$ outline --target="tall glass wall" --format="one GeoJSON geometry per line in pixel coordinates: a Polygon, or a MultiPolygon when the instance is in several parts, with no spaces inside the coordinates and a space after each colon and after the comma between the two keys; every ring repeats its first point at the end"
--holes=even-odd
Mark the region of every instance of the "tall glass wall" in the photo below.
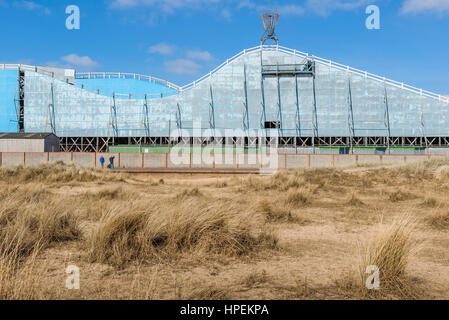
{"type": "Polygon", "coordinates": [[[150,93],[146,100],[142,94],[129,96],[128,92],[121,92],[114,95],[84,86],[68,84],[37,72],[25,71],[25,132],[52,132],[61,137],[79,136],[124,137],[168,137],[173,129],[182,129],[184,135],[198,136],[193,132],[194,128],[209,129],[204,135],[214,136],[237,135],[226,129],[242,131],[251,136],[263,127],[266,121],[279,121],[281,126],[278,133],[283,137],[307,136],[338,137],[353,136],[362,137],[393,136],[400,137],[427,136],[449,136],[449,104],[316,62],[315,76],[301,76],[261,77],[261,57],[264,65],[281,65],[300,64],[304,62],[302,58],[275,51],[263,50],[262,58],[260,51],[242,56],[193,87],[170,96],[150,93]]]}

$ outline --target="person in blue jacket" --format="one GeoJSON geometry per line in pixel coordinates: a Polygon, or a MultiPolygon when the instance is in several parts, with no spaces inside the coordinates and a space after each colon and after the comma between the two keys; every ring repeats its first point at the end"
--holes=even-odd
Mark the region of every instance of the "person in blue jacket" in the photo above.
{"type": "Polygon", "coordinates": [[[101,168],[104,169],[104,166],[105,160],[103,156],[101,156],[100,159],[101,168]]]}

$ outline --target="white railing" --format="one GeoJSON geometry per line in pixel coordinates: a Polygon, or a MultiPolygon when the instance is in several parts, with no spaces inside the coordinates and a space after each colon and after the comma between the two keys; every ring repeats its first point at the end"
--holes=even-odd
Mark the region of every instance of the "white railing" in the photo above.
{"type": "MultiPolygon", "coordinates": [[[[244,50],[227,60],[207,74],[187,85],[180,87],[168,81],[149,76],[130,73],[118,73],[100,72],[76,73],[76,79],[114,78],[122,78],[135,79],[153,82],[163,85],[181,92],[188,90],[197,86],[239,58],[262,50],[277,51],[294,56],[307,59],[312,60],[320,64],[329,66],[342,71],[357,75],[380,82],[424,96],[432,98],[444,102],[449,103],[449,97],[426,90],[414,87],[410,85],[383,77],[345,65],[296,50],[277,45],[263,45],[244,50]]],[[[0,64],[0,69],[17,69],[28,70],[50,74],[52,73],[39,67],[17,64],[0,64]]]]}
{"type": "Polygon", "coordinates": [[[40,67],[27,65],[21,64],[0,64],[0,70],[25,70],[42,73],[47,75],[54,76],[53,72],[51,72],[44,68],[40,67]]]}
{"type": "MultiPolygon", "coordinates": [[[[318,63],[326,65],[340,70],[345,71],[370,79],[390,85],[398,88],[403,89],[425,96],[429,97],[445,102],[449,102],[449,98],[445,96],[438,94],[429,91],[414,87],[405,83],[396,81],[383,77],[364,71],[329,60],[314,56],[312,57],[305,53],[294,50],[297,56],[311,58],[318,63]]],[[[281,47],[280,46],[279,51],[291,54],[292,49],[281,47]]]]}
{"type": "Polygon", "coordinates": [[[248,49],[246,49],[227,60],[207,74],[195,81],[191,83],[180,88],[181,92],[192,88],[197,86],[198,85],[202,82],[232,63],[237,59],[242,56],[245,56],[252,53],[257,52],[261,50],[261,46],[259,46],[248,49]]]}
{"type": "Polygon", "coordinates": [[[173,89],[179,91],[180,87],[168,81],[157,78],[150,76],[142,75],[133,73],[105,72],[88,72],[84,73],[76,73],[76,79],[115,79],[133,79],[151,82],[163,85],[173,89]]]}
{"type": "Polygon", "coordinates": [[[311,55],[300,51],[281,46],[273,45],[266,45],[262,46],[259,46],[244,50],[226,61],[212,71],[208,74],[193,82],[180,88],[181,92],[195,87],[236,60],[237,58],[263,50],[273,51],[277,51],[302,58],[309,59],[321,64],[325,65],[360,76],[377,81],[424,96],[436,99],[443,102],[449,103],[449,97],[426,90],[420,89],[404,83],[399,82],[364,71],[329,60],[311,55]]]}

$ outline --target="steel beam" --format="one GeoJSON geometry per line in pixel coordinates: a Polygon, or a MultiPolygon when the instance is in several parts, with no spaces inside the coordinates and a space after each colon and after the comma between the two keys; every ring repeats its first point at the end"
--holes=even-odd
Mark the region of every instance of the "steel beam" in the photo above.
{"type": "Polygon", "coordinates": [[[386,127],[387,133],[387,148],[389,154],[390,152],[390,141],[391,133],[390,126],[389,109],[388,96],[387,89],[385,86],[384,91],[384,99],[385,113],[384,122],[386,127]]]}
{"type": "Polygon", "coordinates": [[[150,131],[149,118],[150,118],[149,114],[149,110],[148,105],[147,95],[145,93],[144,98],[144,103],[143,108],[144,120],[143,118],[145,133],[148,138],[150,135],[150,131]]]}
{"type": "Polygon", "coordinates": [[[353,151],[353,137],[355,136],[354,125],[353,104],[352,97],[351,80],[349,76],[348,77],[348,128],[349,134],[350,152],[352,155],[353,151]]]}
{"type": "MultiPolygon", "coordinates": [[[[279,138],[283,136],[283,122],[282,111],[281,98],[280,83],[280,79],[279,74],[276,75],[277,81],[277,86],[278,104],[278,111],[279,115],[278,116],[279,122],[279,126],[278,130],[279,134],[279,138]]],[[[279,70],[279,65],[277,65],[277,66],[279,70]]]]}
{"type": "Polygon", "coordinates": [[[243,126],[244,130],[248,132],[247,133],[248,135],[249,125],[249,116],[248,103],[247,84],[246,64],[244,64],[244,107],[243,126]]]}
{"type": "Polygon", "coordinates": [[[115,93],[112,94],[113,102],[113,103],[111,107],[111,125],[115,137],[118,137],[117,117],[116,101],[115,97],[115,93]]]}
{"type": "Polygon", "coordinates": [[[298,83],[298,79],[296,74],[295,76],[295,86],[296,104],[296,127],[297,137],[300,137],[301,135],[301,124],[300,120],[301,120],[300,116],[299,101],[299,96],[298,83]]]}
{"type": "Polygon", "coordinates": [[[312,130],[313,136],[312,141],[313,153],[315,153],[315,139],[318,135],[317,118],[316,98],[316,89],[315,80],[315,76],[314,74],[312,78],[313,96],[312,116],[312,130]]]}
{"type": "Polygon", "coordinates": [[[209,112],[209,123],[211,130],[212,128],[215,136],[215,112],[214,99],[212,85],[210,85],[210,93],[209,112]]]}
{"type": "Polygon", "coordinates": [[[54,101],[54,91],[53,78],[52,80],[50,90],[50,100],[51,100],[48,106],[49,119],[50,125],[51,130],[53,134],[56,134],[55,123],[54,101]]]}

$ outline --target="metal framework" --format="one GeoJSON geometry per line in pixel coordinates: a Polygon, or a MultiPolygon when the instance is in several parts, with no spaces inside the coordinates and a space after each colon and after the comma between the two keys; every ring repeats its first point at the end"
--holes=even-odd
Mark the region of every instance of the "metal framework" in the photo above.
{"type": "Polygon", "coordinates": [[[149,121],[150,117],[150,111],[148,107],[148,101],[146,93],[144,97],[143,111],[143,115],[144,119],[143,118],[143,123],[145,130],[146,136],[150,137],[150,125],[149,121]]]}
{"type": "Polygon", "coordinates": [[[53,82],[52,80],[51,87],[50,98],[50,102],[48,107],[49,117],[48,115],[49,121],[50,122],[49,124],[51,129],[51,133],[56,134],[55,114],[54,105],[55,105],[54,98],[54,89],[53,82]]]}
{"type": "MultiPolygon", "coordinates": [[[[210,100],[209,104],[210,108],[209,111],[209,125],[212,130],[214,130],[215,130],[215,114],[214,99],[212,85],[210,85],[210,100]]],[[[214,135],[215,135],[215,131],[214,131],[214,135]]]]}
{"type": "Polygon", "coordinates": [[[296,107],[296,133],[298,137],[300,136],[301,132],[301,118],[299,105],[299,101],[298,82],[298,75],[295,75],[295,89],[296,107]]]}
{"type": "Polygon", "coordinates": [[[385,120],[386,121],[384,121],[387,133],[387,147],[389,151],[390,149],[390,139],[391,135],[390,122],[389,108],[388,99],[387,89],[385,87],[384,92],[384,97],[385,113],[385,117],[384,115],[385,120]]]}
{"type": "Polygon", "coordinates": [[[117,115],[117,111],[115,94],[114,92],[112,95],[112,100],[113,102],[111,106],[111,124],[114,135],[114,137],[118,137],[118,130],[117,115]]]}
{"type": "Polygon", "coordinates": [[[351,81],[349,77],[348,79],[348,123],[349,139],[350,151],[352,154],[353,148],[353,139],[355,134],[354,129],[354,117],[352,104],[352,100],[351,81]]]}
{"type": "Polygon", "coordinates": [[[248,98],[247,79],[246,68],[247,68],[245,63],[244,66],[244,103],[243,101],[244,106],[243,125],[244,130],[248,133],[249,127],[249,113],[248,98]]]}
{"type": "MultiPolygon", "coordinates": [[[[237,144],[243,143],[248,146],[255,146],[259,138],[250,135],[251,130],[264,129],[266,139],[278,139],[279,146],[292,147],[362,147],[449,147],[449,135],[441,129],[441,134],[435,134],[435,123],[444,108],[439,106],[449,104],[448,98],[333,62],[276,45],[255,47],[233,57],[204,77],[184,87],[177,87],[177,95],[169,97],[148,94],[142,97],[114,93],[110,96],[85,86],[79,87],[61,82],[35,68],[19,68],[18,93],[16,100],[16,111],[20,129],[31,132],[45,127],[61,137],[61,143],[63,151],[106,151],[109,146],[119,144],[152,145],[170,144],[176,141],[187,143],[194,140],[204,144],[230,142],[237,144]],[[214,132],[213,137],[171,137],[171,129],[191,129],[197,117],[214,132]],[[243,129],[245,137],[228,137],[216,136],[214,131],[228,128],[243,129]],[[409,121],[409,131],[402,135],[398,134],[397,115],[409,121]],[[279,138],[270,137],[270,129],[277,129],[279,138]],[[275,123],[275,127],[267,128],[267,120],[275,123]],[[279,62],[278,56],[291,62],[285,63],[279,62]],[[62,129],[68,123],[71,127],[70,131],[62,129]],[[326,115],[335,116],[336,120],[327,119],[326,115]],[[107,117],[109,121],[98,120],[107,117]]],[[[110,74],[102,73],[105,80],[110,74]]]]}
{"type": "MultiPolygon", "coordinates": [[[[436,137],[432,138],[418,137],[355,137],[351,138],[347,137],[321,137],[313,139],[310,137],[280,137],[277,142],[279,147],[294,148],[332,147],[349,148],[352,139],[352,147],[378,147],[385,148],[388,144],[390,148],[394,147],[443,148],[449,147],[449,137],[436,137]]],[[[167,137],[150,138],[146,137],[132,137],[124,139],[115,139],[111,137],[60,137],[61,151],[66,152],[107,152],[109,146],[120,144],[142,146],[140,145],[154,146],[169,145],[181,142],[188,145],[192,141],[202,141],[201,145],[214,145],[219,146],[225,144],[225,138],[214,137],[210,138],[201,137],[195,138],[189,138],[185,137],[176,141],[167,137]]],[[[245,139],[243,145],[249,148],[258,146],[258,142],[259,138],[251,137],[245,139]]],[[[232,142],[236,145],[242,146],[242,137],[233,137],[228,139],[227,143],[232,142]]]]}
{"type": "Polygon", "coordinates": [[[275,12],[267,12],[261,14],[261,17],[264,25],[265,31],[261,39],[261,45],[265,44],[265,42],[269,40],[273,40],[278,46],[279,40],[275,32],[275,30],[277,23],[279,19],[279,13],[275,12]]]}
{"type": "Polygon", "coordinates": [[[19,69],[17,83],[17,88],[14,100],[14,104],[15,110],[17,117],[18,130],[20,133],[24,132],[24,124],[25,90],[25,73],[24,71],[19,69]]]}

